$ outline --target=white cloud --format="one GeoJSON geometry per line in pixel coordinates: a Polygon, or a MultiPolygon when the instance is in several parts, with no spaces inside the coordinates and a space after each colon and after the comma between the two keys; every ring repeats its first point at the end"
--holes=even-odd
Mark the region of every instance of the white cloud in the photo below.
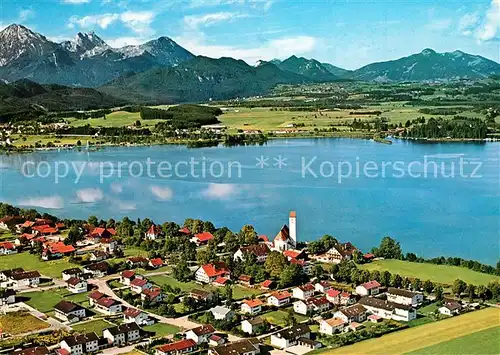
{"type": "Polygon", "coordinates": [[[425,26],[425,28],[431,31],[443,31],[449,29],[452,24],[453,21],[450,19],[434,19],[425,26]]]}
{"type": "Polygon", "coordinates": [[[92,0],[62,0],[62,3],[69,4],[83,4],[88,3],[92,0]]]}
{"type": "Polygon", "coordinates": [[[475,33],[475,37],[480,41],[486,41],[490,40],[495,39],[500,31],[500,0],[492,0],[489,8],[487,12],[483,21],[477,29],[475,33]]]}
{"type": "Polygon", "coordinates": [[[28,20],[29,19],[34,17],[35,16],[35,12],[31,9],[24,9],[19,12],[18,21],[19,22],[23,22],[28,20]]]}
{"type": "Polygon", "coordinates": [[[64,207],[64,201],[61,197],[57,196],[51,196],[47,197],[37,197],[39,198],[34,197],[22,200],[17,203],[22,206],[38,207],[52,209],[60,209],[64,207]]]}
{"type": "Polygon", "coordinates": [[[150,11],[139,11],[135,12],[131,11],[127,11],[120,14],[118,13],[109,13],[94,15],[90,15],[82,17],[72,16],[68,22],[68,27],[71,28],[78,26],[82,28],[93,28],[97,26],[103,29],[107,29],[110,25],[119,21],[124,25],[136,33],[142,35],[155,33],[150,26],[155,17],[155,13],[150,11]]]}
{"type": "Polygon", "coordinates": [[[190,5],[188,6],[192,8],[209,7],[228,5],[241,5],[241,6],[245,5],[250,6],[256,8],[262,7],[262,9],[266,11],[270,9],[270,8],[276,0],[190,0],[190,5]]]}
{"type": "Polygon", "coordinates": [[[216,13],[213,13],[201,15],[193,15],[184,17],[184,23],[188,28],[192,29],[196,29],[200,27],[206,27],[215,24],[219,22],[231,21],[240,18],[248,17],[248,15],[236,12],[220,12],[216,13]]]}
{"type": "Polygon", "coordinates": [[[465,35],[468,35],[472,33],[471,30],[478,24],[479,20],[479,14],[477,13],[468,13],[464,15],[463,15],[459,21],[459,32],[465,35]]]}
{"type": "Polygon", "coordinates": [[[110,39],[105,39],[105,40],[107,44],[114,48],[119,48],[130,45],[139,45],[147,41],[148,40],[140,36],[138,37],[121,37],[110,39]]]}
{"type": "Polygon", "coordinates": [[[253,64],[258,60],[270,60],[275,58],[284,59],[294,54],[299,55],[305,55],[312,52],[317,46],[319,42],[317,38],[309,36],[294,36],[284,37],[268,41],[259,46],[252,47],[234,46],[216,45],[208,44],[204,35],[200,33],[194,34],[187,33],[182,36],[174,39],[185,48],[198,55],[202,55],[215,58],[226,57],[231,57],[245,60],[248,64],[253,64]]]}
{"type": "Polygon", "coordinates": [[[104,195],[102,191],[100,189],[94,188],[88,188],[86,189],[82,189],[77,191],[77,196],[78,202],[88,203],[92,203],[97,202],[103,199],[104,195]]]}
{"type": "Polygon", "coordinates": [[[119,194],[123,192],[123,186],[117,183],[114,183],[110,185],[111,190],[116,194],[119,194]]]}
{"type": "Polygon", "coordinates": [[[159,200],[166,201],[171,200],[173,196],[173,192],[170,188],[166,187],[155,186],[151,186],[150,189],[151,193],[159,200]]]}
{"type": "Polygon", "coordinates": [[[236,185],[228,184],[217,184],[213,183],[209,184],[208,188],[202,191],[202,196],[211,199],[218,199],[225,200],[239,193],[236,185]]]}

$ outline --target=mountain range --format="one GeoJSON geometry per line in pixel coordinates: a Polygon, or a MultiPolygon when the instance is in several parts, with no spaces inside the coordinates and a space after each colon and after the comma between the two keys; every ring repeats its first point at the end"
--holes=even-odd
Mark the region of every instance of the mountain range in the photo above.
{"type": "Polygon", "coordinates": [[[173,102],[221,99],[264,94],[278,84],[286,84],[351,80],[388,82],[407,81],[425,81],[466,79],[479,79],[494,75],[500,75],[500,64],[487,58],[458,51],[447,53],[438,53],[431,49],[426,49],[419,53],[395,60],[369,64],[356,70],[348,70],[315,60],[294,56],[282,61],[277,59],[267,62],[261,61],[254,67],[242,61],[230,58],[213,59],[192,54],[168,37],[163,37],[135,46],[112,48],[94,32],[77,34],[73,40],[56,43],[22,25],[12,24],[0,32],[0,80],[11,82],[26,79],[42,84],[55,84],[73,87],[91,87],[123,99],[145,102],[173,102]]]}

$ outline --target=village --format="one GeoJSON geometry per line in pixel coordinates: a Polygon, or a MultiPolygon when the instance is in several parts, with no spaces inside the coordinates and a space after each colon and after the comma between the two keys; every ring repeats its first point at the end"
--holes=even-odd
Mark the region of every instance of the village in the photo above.
{"type": "MultiPolygon", "coordinates": [[[[199,230],[193,233],[186,224],[174,232],[179,240],[186,241],[201,257],[198,261],[173,259],[166,255],[148,256],[124,245],[117,229],[105,226],[84,225],[80,239],[70,242],[71,235],[63,222],[45,218],[27,219],[21,216],[6,216],[0,220],[0,229],[12,233],[12,239],[0,242],[0,260],[18,255],[37,257],[42,266],[66,262],[73,267],[62,269],[58,275],[45,275],[43,270],[30,269],[20,263],[13,268],[0,271],[0,320],[11,315],[21,323],[25,321],[37,327],[16,332],[1,328],[0,339],[7,354],[38,355],[50,354],[65,355],[97,353],[110,354],[126,354],[147,353],[161,355],[204,353],[212,355],[303,354],[338,345],[339,340],[354,342],[406,328],[421,317],[419,308],[433,306],[435,321],[484,307],[481,303],[444,297],[441,288],[414,280],[403,280],[397,275],[389,281],[383,281],[385,275],[362,272],[354,278],[355,262],[368,263],[377,258],[373,253],[363,253],[350,242],[341,243],[332,238],[323,237],[316,245],[300,243],[297,233],[297,213],[292,211],[287,222],[273,239],[254,233],[253,227],[245,226],[240,234],[248,232],[234,253],[221,252],[214,242],[217,231],[199,230]],[[57,342],[41,343],[37,337],[58,333],[57,342]],[[47,304],[49,295],[57,295],[56,302],[51,306],[47,304]],[[256,270],[252,276],[241,270],[256,270]]],[[[152,222],[140,239],[152,245],[171,231],[152,222]]]]}

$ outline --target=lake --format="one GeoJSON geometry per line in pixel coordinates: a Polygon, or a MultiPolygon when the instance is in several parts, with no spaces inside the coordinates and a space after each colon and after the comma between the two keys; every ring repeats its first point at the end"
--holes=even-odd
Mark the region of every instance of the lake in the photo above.
{"type": "Polygon", "coordinates": [[[0,200],[18,206],[35,208],[61,217],[86,219],[90,214],[104,219],[128,216],[133,219],[149,217],[157,223],[168,221],[182,222],[187,217],[212,221],[217,227],[227,226],[235,232],[245,224],[253,224],[259,233],[273,237],[288,220],[288,211],[297,210],[298,240],[309,241],[328,233],[343,241],[350,241],[365,251],[378,244],[382,237],[388,235],[400,241],[405,252],[413,252],[426,257],[444,255],[475,259],[494,265],[499,257],[500,216],[499,161],[500,143],[429,143],[395,140],[392,145],[357,139],[281,139],[270,141],[266,146],[224,147],[193,149],[180,146],[117,147],[90,152],[85,150],[41,151],[0,157],[0,200]]]}

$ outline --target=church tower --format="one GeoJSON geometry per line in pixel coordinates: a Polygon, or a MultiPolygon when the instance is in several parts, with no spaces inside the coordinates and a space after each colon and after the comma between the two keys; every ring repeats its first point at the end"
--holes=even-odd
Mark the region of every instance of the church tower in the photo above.
{"type": "Polygon", "coordinates": [[[294,247],[298,246],[297,245],[296,223],[296,213],[295,211],[291,211],[289,215],[289,235],[291,240],[293,240],[294,247]]]}

